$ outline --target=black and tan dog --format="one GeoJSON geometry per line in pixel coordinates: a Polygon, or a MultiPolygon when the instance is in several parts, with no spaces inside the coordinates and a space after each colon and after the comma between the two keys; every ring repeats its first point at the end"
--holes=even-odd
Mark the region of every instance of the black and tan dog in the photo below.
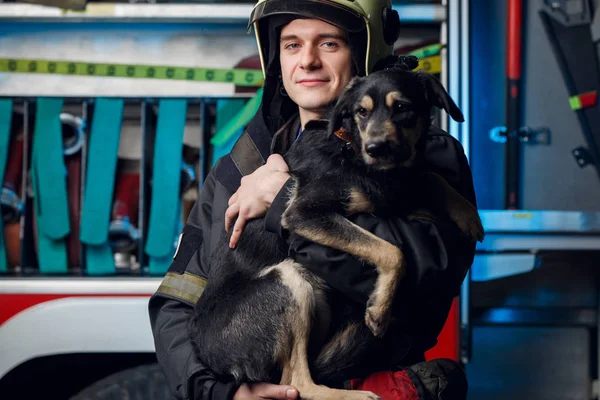
{"type": "Polygon", "coordinates": [[[302,399],[378,399],[374,393],[334,389],[320,384],[331,379],[350,379],[354,366],[359,365],[368,370],[370,363],[376,363],[377,354],[369,351],[371,345],[384,336],[391,317],[392,299],[405,272],[404,257],[399,248],[350,222],[346,217],[355,213],[369,212],[380,215],[401,216],[417,208],[429,210],[432,214],[447,213],[465,235],[474,240],[483,239],[483,229],[476,209],[456,192],[438,175],[423,172],[420,167],[423,142],[420,138],[429,131],[432,107],[444,108],[456,121],[463,121],[463,115],[443,87],[432,75],[393,69],[378,72],[351,82],[336,104],[328,121],[316,121],[309,123],[320,129],[301,136],[286,155],[294,184],[287,208],[282,217],[282,226],[289,231],[313,241],[354,255],[376,267],[379,275],[365,312],[352,323],[332,326],[332,310],[327,284],[287,256],[287,247],[275,234],[265,231],[262,220],[253,220],[247,225],[235,251],[229,249],[227,234],[223,236],[214,254],[207,285],[192,315],[189,332],[199,359],[215,373],[238,382],[276,381],[297,386],[302,399]]]}

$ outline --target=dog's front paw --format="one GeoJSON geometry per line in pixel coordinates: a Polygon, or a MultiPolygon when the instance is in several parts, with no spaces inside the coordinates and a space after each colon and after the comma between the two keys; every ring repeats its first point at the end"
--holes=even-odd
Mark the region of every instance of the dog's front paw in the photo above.
{"type": "MultiPolygon", "coordinates": [[[[353,393],[351,394],[356,395],[350,400],[381,400],[381,397],[369,391],[352,391],[353,393]]],[[[347,397],[346,400],[348,400],[347,397]]]]}
{"type": "Polygon", "coordinates": [[[483,242],[485,235],[485,230],[482,223],[478,215],[475,222],[476,226],[475,230],[472,230],[473,235],[472,233],[471,240],[476,240],[480,242],[483,242]]]}
{"type": "Polygon", "coordinates": [[[367,303],[367,307],[365,315],[365,322],[375,337],[382,337],[387,330],[391,316],[391,307],[379,303],[374,295],[371,295],[367,303]]]}
{"type": "Polygon", "coordinates": [[[478,215],[474,218],[471,218],[465,222],[464,226],[461,228],[466,235],[471,241],[476,242],[474,241],[482,242],[485,235],[484,228],[482,224],[481,220],[478,215]]]}
{"type": "Polygon", "coordinates": [[[484,228],[478,213],[475,209],[474,211],[466,213],[454,213],[451,217],[455,222],[464,235],[470,240],[474,242],[478,241],[481,242],[483,241],[485,234],[484,228]]]}

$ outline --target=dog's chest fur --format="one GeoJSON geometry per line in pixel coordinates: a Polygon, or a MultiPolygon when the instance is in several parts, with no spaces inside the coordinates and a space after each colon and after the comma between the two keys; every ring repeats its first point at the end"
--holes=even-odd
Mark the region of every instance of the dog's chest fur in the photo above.
{"type": "Polygon", "coordinates": [[[307,186],[319,186],[319,190],[330,192],[335,191],[339,192],[340,206],[347,197],[349,192],[360,191],[363,198],[369,201],[374,212],[378,215],[384,216],[395,215],[416,207],[418,200],[415,196],[423,191],[418,190],[419,185],[418,176],[419,166],[392,171],[376,171],[366,166],[361,160],[361,155],[355,153],[340,139],[327,133],[327,121],[315,121],[308,124],[306,130],[292,146],[285,157],[291,173],[297,181],[300,192],[307,186]]]}

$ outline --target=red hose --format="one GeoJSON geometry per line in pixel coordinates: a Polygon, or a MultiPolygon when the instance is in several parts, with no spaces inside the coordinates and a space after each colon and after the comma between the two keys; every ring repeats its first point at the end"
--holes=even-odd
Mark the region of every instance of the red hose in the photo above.
{"type": "Polygon", "coordinates": [[[517,80],[521,78],[521,68],[522,26],[522,0],[508,0],[508,22],[507,31],[508,35],[507,42],[507,74],[509,79],[517,80]]]}
{"type": "Polygon", "coordinates": [[[521,81],[522,22],[522,0],[508,0],[507,37],[507,45],[506,118],[507,137],[505,157],[505,174],[506,178],[505,197],[505,209],[518,209],[520,201],[520,169],[520,152],[520,139],[518,134],[521,124],[521,97],[520,90],[521,81]]]}

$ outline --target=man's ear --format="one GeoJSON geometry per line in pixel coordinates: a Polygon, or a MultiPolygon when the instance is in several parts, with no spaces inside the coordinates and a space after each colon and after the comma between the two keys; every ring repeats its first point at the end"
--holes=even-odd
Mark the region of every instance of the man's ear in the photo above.
{"type": "Polygon", "coordinates": [[[329,132],[332,133],[343,127],[345,118],[346,119],[352,115],[352,108],[355,103],[355,100],[357,89],[365,78],[356,76],[350,81],[339,96],[337,102],[333,108],[331,115],[329,126],[329,132]]]}
{"type": "Polygon", "coordinates": [[[422,72],[421,74],[425,77],[427,84],[427,97],[430,103],[434,106],[445,110],[456,122],[464,122],[464,117],[461,111],[438,79],[431,74],[422,72]]]}

